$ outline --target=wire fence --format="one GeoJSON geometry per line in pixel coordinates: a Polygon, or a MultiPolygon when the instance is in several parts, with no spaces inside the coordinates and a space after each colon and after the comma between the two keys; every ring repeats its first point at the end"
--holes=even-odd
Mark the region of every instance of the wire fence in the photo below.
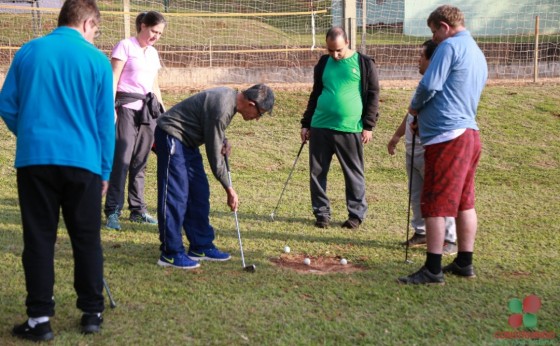
{"type": "MultiPolygon", "coordinates": [[[[382,0],[242,0],[238,1],[166,0],[161,1],[139,0],[103,0],[98,2],[102,13],[101,29],[103,34],[95,44],[109,56],[112,48],[118,41],[135,33],[134,19],[139,12],[153,10],[163,12],[168,24],[157,46],[163,65],[164,85],[185,85],[223,83],[282,82],[311,82],[312,69],[320,55],[324,53],[324,34],[332,25],[342,25],[345,1],[354,1],[356,31],[355,46],[359,50],[375,58],[382,80],[418,79],[417,60],[420,44],[431,36],[426,21],[428,14],[438,5],[438,1],[382,0]]],[[[560,78],[560,0],[509,0],[506,7],[502,2],[483,0],[475,2],[452,1],[465,11],[467,28],[471,31],[488,60],[491,79],[513,79],[560,78]]],[[[0,24],[3,34],[0,38],[0,74],[6,70],[19,47],[30,39],[47,34],[56,27],[58,12],[64,0],[0,0],[0,24]]]]}

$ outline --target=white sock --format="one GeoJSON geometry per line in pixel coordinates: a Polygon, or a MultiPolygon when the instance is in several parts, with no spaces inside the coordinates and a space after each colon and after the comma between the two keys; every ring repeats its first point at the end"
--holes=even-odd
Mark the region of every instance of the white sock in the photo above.
{"type": "Polygon", "coordinates": [[[42,317],[31,318],[31,316],[28,320],[28,325],[32,328],[34,328],[37,324],[44,323],[50,320],[48,316],[40,316],[42,317]]]}
{"type": "Polygon", "coordinates": [[[101,317],[102,313],[100,312],[98,313],[85,313],[91,315],[96,315],[97,317],[101,317]]]}

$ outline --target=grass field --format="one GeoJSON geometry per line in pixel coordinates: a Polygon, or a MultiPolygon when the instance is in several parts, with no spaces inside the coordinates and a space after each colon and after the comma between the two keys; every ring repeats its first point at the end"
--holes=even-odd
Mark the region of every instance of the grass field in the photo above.
{"type": "MultiPolygon", "coordinates": [[[[344,189],[340,167],[334,162],[328,179],[333,211],[334,225],[326,230],[314,228],[308,188],[307,146],[303,151],[273,222],[269,220],[299,148],[299,119],[309,94],[305,91],[278,91],[274,115],[257,122],[244,122],[236,116],[227,133],[234,148],[230,160],[233,184],[240,196],[239,220],[247,262],[257,266],[256,274],[242,272],[233,214],[227,209],[225,193],[211,175],[212,203],[211,221],[216,230],[216,245],[234,255],[227,263],[204,263],[197,271],[166,270],[155,265],[159,255],[158,229],[123,221],[123,231],[102,230],[106,277],[118,305],[115,310],[107,309],[102,333],[91,337],[78,334],[79,311],[75,307],[71,250],[66,230],[61,223],[56,250],[56,315],[52,320],[56,345],[362,345],[495,345],[558,344],[560,340],[560,215],[560,84],[487,87],[483,94],[478,117],[484,149],[477,177],[477,206],[479,226],[474,263],[479,277],[471,281],[448,276],[443,287],[413,287],[397,285],[396,278],[416,270],[424,261],[424,249],[411,249],[412,264],[404,264],[404,250],[399,244],[406,235],[407,182],[404,167],[404,145],[393,158],[387,154],[386,143],[401,120],[413,89],[382,90],[380,120],[372,142],[366,146],[366,171],[369,211],[367,220],[357,232],[337,227],[345,220],[344,189]],[[508,324],[508,301],[513,298],[522,299],[532,293],[542,300],[536,331],[556,334],[554,340],[497,339],[498,333],[515,331],[508,324]],[[361,272],[324,275],[303,274],[277,267],[270,261],[279,257],[285,244],[290,246],[294,255],[344,257],[365,269],[361,272]]],[[[21,261],[22,237],[13,159],[15,139],[2,124],[0,128],[0,275],[0,345],[20,345],[10,334],[11,327],[25,319],[25,287],[21,261]]],[[[148,169],[146,195],[150,211],[155,214],[156,204],[155,160],[152,156],[148,169]]],[[[187,95],[165,92],[166,105],[171,106],[187,95]]],[[[445,257],[444,265],[453,259],[445,257]]]]}

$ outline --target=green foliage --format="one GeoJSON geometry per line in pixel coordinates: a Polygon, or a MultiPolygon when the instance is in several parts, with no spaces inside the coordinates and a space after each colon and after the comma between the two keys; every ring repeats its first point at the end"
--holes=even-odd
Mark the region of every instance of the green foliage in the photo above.
{"type": "MultiPolygon", "coordinates": [[[[212,208],[211,221],[216,230],[216,245],[234,256],[227,263],[205,263],[195,272],[159,268],[156,264],[159,254],[158,228],[123,222],[123,231],[102,230],[105,259],[105,276],[119,307],[105,312],[105,324],[100,335],[83,336],[78,333],[79,312],[75,307],[71,247],[63,223],[60,227],[56,250],[56,315],[52,320],[57,345],[160,345],[164,344],[213,345],[384,345],[461,345],[502,343],[493,334],[513,330],[508,324],[510,299],[536,294],[543,302],[537,314],[537,330],[558,333],[560,265],[560,218],[557,213],[560,206],[560,85],[526,86],[486,87],[478,115],[484,149],[477,177],[477,205],[479,229],[474,260],[478,276],[474,281],[448,276],[444,287],[411,287],[397,285],[396,278],[416,270],[424,261],[424,249],[410,249],[413,265],[404,264],[404,248],[398,245],[406,237],[407,186],[402,143],[394,157],[387,155],[386,144],[404,115],[412,90],[382,90],[380,121],[372,142],[365,149],[369,215],[358,231],[343,230],[338,226],[346,219],[343,177],[335,159],[328,179],[333,211],[333,226],[326,230],[314,228],[308,189],[307,146],[303,150],[273,222],[269,220],[300,146],[299,123],[309,92],[278,91],[274,114],[256,122],[245,122],[237,115],[227,132],[233,150],[230,161],[233,184],[240,197],[239,221],[247,263],[257,265],[256,274],[242,272],[233,214],[226,207],[226,194],[209,172],[212,208]],[[317,256],[342,256],[365,270],[350,274],[301,274],[276,267],[270,260],[279,257],[285,244],[290,246],[293,254],[317,256]]],[[[25,285],[20,256],[23,248],[13,157],[16,141],[3,125],[0,131],[0,251],[2,284],[0,288],[0,345],[21,344],[8,334],[12,325],[25,319],[25,285]]],[[[155,157],[151,157],[147,173],[146,195],[149,211],[156,214],[155,157]]],[[[172,105],[188,95],[165,93],[166,104],[172,105]]]]}

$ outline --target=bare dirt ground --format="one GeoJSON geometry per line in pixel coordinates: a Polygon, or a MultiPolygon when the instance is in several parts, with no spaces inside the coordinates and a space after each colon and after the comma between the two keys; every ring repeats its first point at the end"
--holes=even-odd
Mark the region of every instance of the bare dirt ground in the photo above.
{"type": "Polygon", "coordinates": [[[364,270],[364,268],[349,261],[345,266],[340,263],[341,257],[325,257],[309,256],[298,254],[283,254],[279,257],[270,259],[271,262],[281,268],[295,271],[302,274],[315,274],[322,275],[334,273],[351,273],[364,270]],[[310,259],[311,263],[308,265],[304,264],[304,260],[306,257],[310,259]]]}
{"type": "MultiPolygon", "coordinates": [[[[492,79],[487,81],[487,86],[515,86],[532,85],[530,86],[556,85],[560,84],[560,78],[539,78],[536,83],[531,79],[492,79]]],[[[312,87],[312,83],[266,83],[274,90],[283,91],[306,92],[310,92],[312,87]]],[[[418,84],[419,80],[381,80],[380,85],[381,89],[414,89],[418,84]]],[[[162,88],[162,90],[171,93],[194,93],[209,88],[218,86],[216,85],[194,85],[187,87],[178,87],[162,88]]],[[[244,84],[230,84],[229,87],[236,88],[241,90],[249,87],[252,85],[244,84]]]]}

